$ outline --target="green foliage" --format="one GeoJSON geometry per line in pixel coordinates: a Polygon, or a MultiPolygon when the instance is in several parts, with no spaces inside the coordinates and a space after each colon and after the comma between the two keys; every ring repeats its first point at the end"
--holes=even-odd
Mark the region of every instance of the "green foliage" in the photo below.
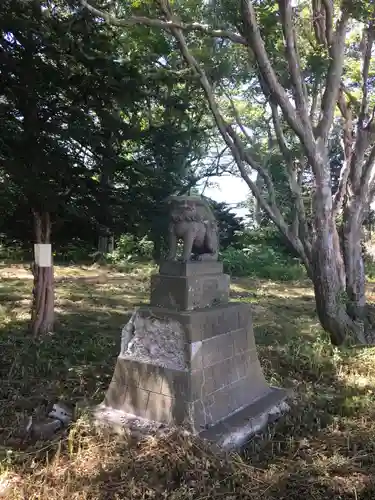
{"type": "Polygon", "coordinates": [[[67,243],[60,245],[56,251],[54,251],[54,260],[58,262],[76,263],[93,262],[96,249],[88,242],[78,238],[75,238],[67,243]]]}
{"type": "Polygon", "coordinates": [[[305,269],[298,258],[292,254],[290,249],[287,243],[280,233],[273,227],[266,226],[255,230],[251,230],[243,231],[238,237],[238,243],[236,248],[231,246],[221,252],[221,259],[223,260],[225,271],[234,276],[250,276],[282,281],[295,280],[306,278],[306,274],[305,269]]]}
{"type": "Polygon", "coordinates": [[[289,244],[280,232],[274,226],[267,225],[256,229],[243,231],[239,236],[239,244],[242,248],[249,246],[258,245],[264,247],[270,247],[279,253],[289,256],[297,257],[293,252],[289,244]]]}
{"type": "Polygon", "coordinates": [[[229,247],[221,253],[221,259],[224,265],[224,270],[231,275],[241,277],[252,277],[263,278],[273,280],[285,281],[302,279],[306,278],[306,273],[304,268],[298,259],[293,259],[270,247],[261,245],[252,245],[241,249],[229,247]]]}
{"type": "Polygon", "coordinates": [[[30,252],[25,252],[25,249],[20,246],[17,242],[8,243],[10,242],[4,243],[0,243],[0,261],[22,262],[28,258],[30,259],[30,252]]]}
{"type": "Polygon", "coordinates": [[[239,242],[240,236],[244,230],[244,225],[242,219],[234,214],[229,206],[225,203],[220,203],[210,199],[208,199],[217,221],[219,232],[220,248],[224,249],[230,246],[235,247],[239,242]]]}
{"type": "Polygon", "coordinates": [[[126,262],[132,260],[151,260],[153,256],[154,245],[152,241],[145,236],[138,238],[134,235],[129,233],[121,235],[115,246],[115,250],[110,254],[106,256],[106,260],[110,262],[117,263],[126,262]]]}
{"type": "MultiPolygon", "coordinates": [[[[194,82],[181,79],[175,72],[164,69],[158,63],[159,58],[171,50],[170,43],[162,32],[155,32],[141,27],[130,35],[108,25],[95,22],[76,0],[49,2],[41,1],[3,0],[0,24],[0,71],[3,77],[0,86],[0,116],[2,124],[2,135],[0,143],[0,225],[9,237],[28,244],[33,238],[31,209],[50,212],[53,223],[53,243],[62,246],[75,239],[84,239],[90,247],[96,245],[98,236],[109,230],[117,236],[125,232],[146,233],[152,225],[149,215],[157,204],[173,192],[195,184],[203,171],[192,167],[192,163],[205,155],[208,140],[206,133],[212,125],[205,119],[205,104],[194,82]]],[[[72,251],[63,249],[64,256],[72,251]]]]}

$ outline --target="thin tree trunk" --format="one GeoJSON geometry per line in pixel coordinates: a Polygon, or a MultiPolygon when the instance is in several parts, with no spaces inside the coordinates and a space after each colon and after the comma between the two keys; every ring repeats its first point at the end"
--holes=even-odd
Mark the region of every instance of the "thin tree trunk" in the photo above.
{"type": "MultiPolygon", "coordinates": [[[[41,335],[53,331],[54,321],[54,290],[53,265],[45,267],[34,261],[32,268],[34,277],[33,298],[31,316],[31,328],[33,336],[41,335]]],[[[35,244],[50,244],[51,226],[49,213],[45,212],[41,213],[34,211],[35,239],[35,244]]]]}
{"type": "Polygon", "coordinates": [[[99,235],[98,240],[98,250],[102,255],[106,255],[114,251],[114,236],[107,227],[102,227],[101,232],[99,235]]]}
{"type": "Polygon", "coordinates": [[[99,235],[98,242],[98,250],[102,255],[106,255],[109,251],[109,236],[107,235],[99,235]]]}
{"type": "Polygon", "coordinates": [[[361,243],[363,235],[362,233],[363,215],[362,205],[356,201],[347,206],[344,211],[343,238],[344,257],[345,261],[346,279],[346,288],[348,304],[348,313],[353,319],[363,322],[365,318],[366,299],[365,294],[365,273],[364,266],[361,243]]]}

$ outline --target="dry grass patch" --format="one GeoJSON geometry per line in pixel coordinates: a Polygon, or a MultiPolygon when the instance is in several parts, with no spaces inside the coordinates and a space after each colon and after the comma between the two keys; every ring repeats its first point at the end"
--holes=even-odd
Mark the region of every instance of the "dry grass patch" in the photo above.
{"type": "Polygon", "coordinates": [[[261,362],[269,382],[294,389],[294,403],[290,413],[250,443],[242,456],[223,457],[216,454],[198,440],[176,431],[162,437],[148,438],[138,442],[126,436],[111,438],[90,428],[85,417],[81,417],[68,434],[55,442],[22,446],[16,432],[25,414],[61,397],[75,401],[85,399],[98,402],[104,397],[119,349],[120,331],[135,304],[147,299],[151,267],[145,266],[125,275],[113,270],[57,267],[57,326],[55,334],[33,342],[26,335],[32,281],[24,278],[25,269],[13,267],[0,272],[0,344],[0,490],[7,488],[7,499],[161,499],[302,499],[373,499],[375,495],[375,400],[374,391],[375,369],[375,348],[340,350],[332,347],[317,321],[312,291],[309,283],[278,283],[255,280],[235,280],[233,285],[234,299],[248,301],[253,305],[255,330],[261,362]]]}

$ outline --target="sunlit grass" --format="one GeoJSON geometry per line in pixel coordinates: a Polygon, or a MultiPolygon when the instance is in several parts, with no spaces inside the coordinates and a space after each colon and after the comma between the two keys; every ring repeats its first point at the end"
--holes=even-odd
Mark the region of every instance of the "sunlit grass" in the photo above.
{"type": "MultiPolygon", "coordinates": [[[[263,369],[270,383],[293,389],[290,413],[250,442],[243,456],[235,455],[227,460],[216,454],[200,441],[176,432],[164,437],[148,438],[139,443],[127,436],[109,437],[91,428],[83,414],[68,435],[50,443],[21,444],[18,433],[28,412],[43,411],[45,404],[61,397],[73,401],[101,402],[111,377],[116,357],[119,351],[120,331],[135,305],[148,299],[149,277],[154,267],[146,265],[131,269],[126,274],[110,268],[56,266],[56,330],[53,335],[33,342],[27,334],[32,283],[32,277],[28,266],[6,266],[0,268],[0,376],[0,492],[7,488],[6,499],[140,499],[144,498],[203,499],[369,499],[375,497],[375,348],[339,349],[332,347],[317,321],[312,290],[308,282],[281,283],[247,279],[233,280],[233,299],[249,302],[253,309],[255,333],[263,369]]],[[[369,298],[373,287],[369,284],[369,298]]]]}

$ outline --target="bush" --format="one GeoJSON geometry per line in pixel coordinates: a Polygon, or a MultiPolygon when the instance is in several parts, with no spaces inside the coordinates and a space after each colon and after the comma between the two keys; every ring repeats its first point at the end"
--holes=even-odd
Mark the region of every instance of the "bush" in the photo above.
{"type": "Polygon", "coordinates": [[[303,266],[298,259],[287,256],[279,251],[272,248],[261,245],[253,245],[240,249],[229,247],[221,253],[221,259],[224,265],[224,269],[227,273],[237,277],[246,276],[250,276],[281,281],[296,280],[306,278],[306,273],[303,266]]]}
{"type": "Polygon", "coordinates": [[[2,243],[0,241],[0,261],[20,262],[30,260],[32,254],[31,249],[26,249],[22,247],[19,243],[15,241],[14,242],[9,241],[2,243]]]}
{"type": "Polygon", "coordinates": [[[294,250],[282,234],[274,226],[268,226],[250,230],[245,230],[239,237],[239,243],[234,246],[237,248],[244,248],[255,245],[259,245],[264,248],[269,247],[277,252],[289,257],[298,257],[294,250]]]}
{"type": "Polygon", "coordinates": [[[82,262],[91,262],[96,251],[96,249],[86,242],[77,238],[73,238],[70,242],[62,245],[56,245],[52,244],[54,260],[57,262],[71,262],[75,263],[82,262]]]}
{"type": "Polygon", "coordinates": [[[106,260],[115,263],[127,262],[131,260],[148,260],[152,259],[154,243],[145,236],[139,239],[139,238],[131,234],[122,234],[116,244],[114,252],[106,256],[106,260]]]}

